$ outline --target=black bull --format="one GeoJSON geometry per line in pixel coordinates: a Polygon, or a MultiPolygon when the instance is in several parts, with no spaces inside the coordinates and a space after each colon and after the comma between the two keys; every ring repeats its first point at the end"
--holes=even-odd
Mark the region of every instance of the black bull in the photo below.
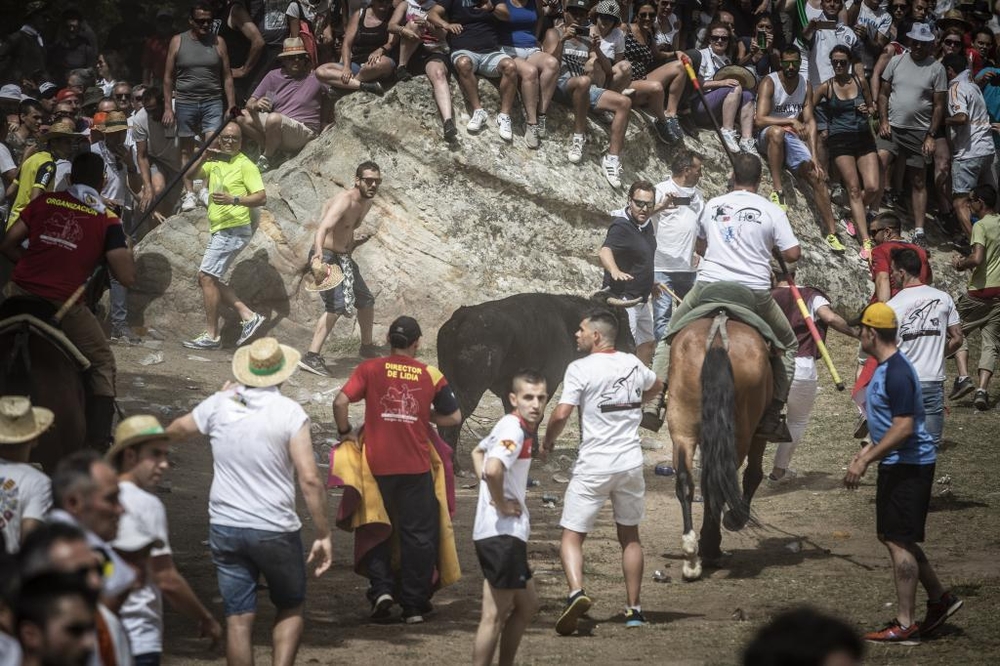
{"type": "MultiPolygon", "coordinates": [[[[625,310],[620,307],[609,307],[598,300],[569,295],[528,293],[459,308],[439,330],[437,340],[438,365],[456,395],[464,422],[475,410],[484,393],[489,390],[501,400],[506,414],[512,409],[508,397],[513,376],[520,370],[533,369],[545,377],[550,396],[554,394],[570,362],[583,355],[576,348],[575,334],[581,321],[593,310],[604,307],[614,312],[619,322],[616,349],[634,353],[635,347],[625,310]]],[[[440,429],[440,435],[458,452],[460,426],[440,429]]]]}

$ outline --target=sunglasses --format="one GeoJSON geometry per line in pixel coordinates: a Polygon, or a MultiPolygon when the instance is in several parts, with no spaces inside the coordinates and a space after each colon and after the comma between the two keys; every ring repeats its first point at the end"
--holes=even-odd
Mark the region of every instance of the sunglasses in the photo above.
{"type": "Polygon", "coordinates": [[[224,135],[219,138],[220,143],[235,143],[239,142],[240,138],[241,137],[235,136],[224,135]]]}
{"type": "MultiPolygon", "coordinates": [[[[117,99],[128,99],[132,97],[130,93],[126,93],[124,94],[118,94],[113,96],[117,99]]],[[[141,99],[141,97],[137,98],[134,99],[141,99]]]]}
{"type": "Polygon", "coordinates": [[[849,61],[845,59],[831,59],[831,63],[833,67],[845,67],[849,65],[849,61]]]}
{"type": "Polygon", "coordinates": [[[793,60],[783,60],[779,62],[782,67],[799,67],[801,64],[801,59],[797,59],[793,60]]]}
{"type": "Polygon", "coordinates": [[[656,15],[655,13],[644,12],[637,14],[638,19],[647,20],[655,19],[656,15]]]}
{"type": "Polygon", "coordinates": [[[725,43],[730,41],[730,36],[718,36],[714,35],[710,37],[710,41],[714,43],[725,43]]]}
{"type": "Polygon", "coordinates": [[[654,207],[655,203],[654,201],[643,201],[634,199],[630,199],[634,205],[641,210],[650,209],[654,207]]]}
{"type": "Polygon", "coordinates": [[[379,185],[383,182],[381,178],[372,178],[367,178],[360,178],[360,180],[369,186],[379,185]]]}
{"type": "Polygon", "coordinates": [[[192,23],[197,25],[201,25],[206,26],[212,23],[213,19],[209,18],[203,19],[191,19],[192,23]]]}
{"type": "Polygon", "coordinates": [[[943,44],[949,46],[955,46],[959,47],[962,46],[962,42],[959,40],[954,40],[948,39],[950,40],[945,40],[944,39],[943,44]]]}

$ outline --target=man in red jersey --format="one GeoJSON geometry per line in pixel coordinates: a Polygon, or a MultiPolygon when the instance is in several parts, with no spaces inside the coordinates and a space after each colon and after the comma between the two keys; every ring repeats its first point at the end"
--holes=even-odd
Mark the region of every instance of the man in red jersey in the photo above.
{"type": "MultiPolygon", "coordinates": [[[[387,336],[391,349],[390,356],[363,361],[355,370],[333,402],[334,417],[341,440],[357,442],[358,435],[347,417],[350,403],[365,400],[364,451],[367,463],[376,481],[392,526],[399,536],[401,561],[401,588],[399,601],[403,609],[402,620],[409,624],[420,623],[431,609],[432,577],[437,558],[439,534],[439,515],[431,469],[429,429],[431,423],[444,427],[461,425],[461,415],[456,398],[443,375],[438,369],[415,359],[422,335],[418,322],[410,316],[400,316],[392,323],[387,336]]],[[[371,619],[383,622],[390,618],[395,581],[391,566],[391,541],[383,540],[368,556],[367,567],[370,584],[368,596],[372,604],[371,619]]]]}
{"type": "Polygon", "coordinates": [[[918,254],[921,260],[920,282],[930,286],[932,279],[931,267],[925,250],[920,246],[903,240],[900,234],[901,222],[896,213],[886,212],[879,215],[872,220],[869,229],[872,240],[876,242],[876,247],[872,249],[870,270],[875,289],[871,302],[886,302],[902,288],[902,284],[893,282],[891,267],[891,252],[896,248],[912,249],[918,254]]]}
{"type": "MultiPolygon", "coordinates": [[[[59,307],[88,279],[98,265],[106,260],[113,276],[128,289],[134,285],[136,272],[132,255],[120,219],[104,206],[100,193],[104,178],[104,162],[98,154],[87,152],[76,157],[72,162],[71,185],[65,192],[43,194],[27,205],[0,245],[0,251],[16,264],[7,291],[8,296],[38,296],[59,307]],[[27,250],[21,244],[28,239],[27,250]]],[[[86,411],[87,443],[103,450],[110,439],[115,397],[115,359],[98,321],[84,304],[77,302],[71,306],[60,321],[63,332],[92,364],[88,377],[89,388],[86,411]]]]}

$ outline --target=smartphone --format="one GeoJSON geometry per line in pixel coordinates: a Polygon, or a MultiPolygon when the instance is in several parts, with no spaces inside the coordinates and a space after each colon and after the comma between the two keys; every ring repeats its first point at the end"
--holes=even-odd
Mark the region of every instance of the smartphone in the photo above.
{"type": "Polygon", "coordinates": [[[766,48],[766,34],[763,30],[759,30],[756,36],[758,47],[762,50],[766,48]]]}
{"type": "Polygon", "coordinates": [[[815,28],[818,30],[835,30],[839,24],[835,21],[827,21],[817,21],[815,24],[815,28]]]}
{"type": "Polygon", "coordinates": [[[672,204],[679,206],[683,206],[690,205],[692,201],[692,197],[672,196],[671,199],[672,204]]]}

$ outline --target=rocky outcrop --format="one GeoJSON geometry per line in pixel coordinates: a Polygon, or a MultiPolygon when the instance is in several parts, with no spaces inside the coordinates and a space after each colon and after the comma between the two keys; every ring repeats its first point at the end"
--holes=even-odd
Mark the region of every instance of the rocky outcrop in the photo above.
{"type": "MultiPolygon", "coordinates": [[[[607,145],[607,128],[591,119],[584,161],[576,166],[566,161],[572,118],[567,109],[555,103],[548,116],[548,136],[536,152],[524,146],[523,125],[515,118],[514,144],[502,142],[491,121],[481,134],[473,137],[460,128],[460,144],[453,149],[444,142],[428,84],[418,79],[395,86],[382,98],[356,93],[337,103],[337,122],[293,159],[266,175],[268,202],[253,240],[232,270],[231,284],[250,306],[268,314],[282,335],[301,342],[322,309],[318,297],[301,288],[302,275],[322,201],[352,184],[355,165],[370,158],[381,165],[384,183],[366,224],[376,235],[355,254],[366,279],[377,296],[376,323],[382,327],[401,312],[417,315],[428,332],[438,329],[456,307],[520,292],[589,292],[601,284],[596,255],[606,229],[608,211],[624,205],[627,185],[640,177],[657,183],[668,174],[673,149],[656,142],[641,116],[634,111],[623,160],[623,190],[612,190],[600,171],[600,158],[607,145]]],[[[172,217],[138,244],[140,285],[132,297],[132,318],[174,335],[191,335],[202,329],[203,309],[195,275],[209,235],[203,210],[172,217]]],[[[821,287],[844,313],[856,311],[871,292],[866,270],[852,241],[844,257],[828,252],[803,194],[789,186],[790,216],[805,250],[798,274],[800,282],[821,287]]],[[[707,198],[724,192],[730,168],[714,134],[703,130],[699,141],[685,141],[706,160],[701,187],[707,198]]],[[[944,266],[945,253],[938,251],[935,264],[936,283],[952,290],[959,286],[953,272],[944,266]]],[[[481,81],[485,108],[494,112],[499,104],[494,87],[481,81]]],[[[453,92],[457,108],[463,108],[457,86],[453,92]]],[[[338,323],[339,335],[353,323],[338,323]]],[[[236,335],[234,321],[225,333],[236,335]]]]}

